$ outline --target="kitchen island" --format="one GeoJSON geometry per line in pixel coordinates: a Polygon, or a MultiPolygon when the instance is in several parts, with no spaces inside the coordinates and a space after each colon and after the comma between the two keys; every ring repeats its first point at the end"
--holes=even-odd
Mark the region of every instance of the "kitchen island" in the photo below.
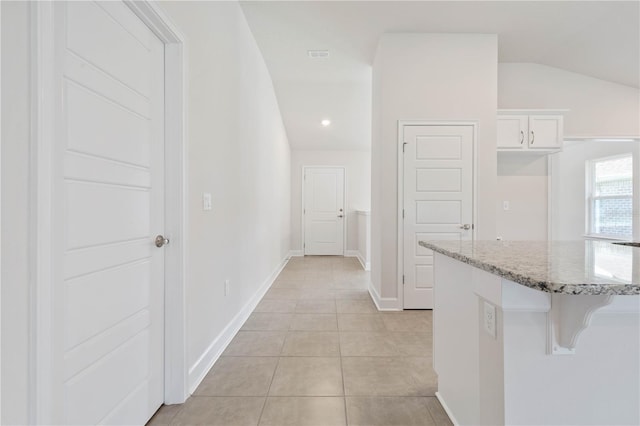
{"type": "Polygon", "coordinates": [[[549,242],[457,241],[419,241],[421,246],[434,251],[434,368],[438,376],[438,397],[455,424],[590,425],[640,424],[640,248],[596,241],[549,242]]]}

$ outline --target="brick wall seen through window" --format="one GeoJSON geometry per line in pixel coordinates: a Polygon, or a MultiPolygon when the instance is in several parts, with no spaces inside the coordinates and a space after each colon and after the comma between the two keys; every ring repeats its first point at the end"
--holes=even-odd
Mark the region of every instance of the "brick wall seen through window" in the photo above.
{"type": "Polygon", "coordinates": [[[633,231],[632,226],[633,190],[632,154],[623,156],[593,160],[589,162],[590,175],[588,179],[589,209],[589,234],[618,238],[631,238],[633,231]]]}

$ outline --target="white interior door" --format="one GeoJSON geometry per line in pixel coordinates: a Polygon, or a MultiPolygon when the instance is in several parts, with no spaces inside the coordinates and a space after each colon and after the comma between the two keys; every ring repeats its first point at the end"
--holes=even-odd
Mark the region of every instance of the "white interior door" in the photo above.
{"type": "Polygon", "coordinates": [[[345,222],[344,199],[344,168],[305,168],[304,177],[304,255],[344,255],[344,226],[345,222]]]}
{"type": "Polygon", "coordinates": [[[418,245],[419,240],[472,240],[473,196],[473,127],[462,125],[425,125],[419,126],[407,125],[403,127],[404,147],[404,233],[403,237],[404,309],[433,309],[433,252],[418,245]]]}
{"type": "Polygon", "coordinates": [[[155,235],[164,232],[164,45],[122,2],[58,2],[54,8],[55,52],[55,92],[60,94],[56,115],[57,128],[54,151],[54,286],[54,369],[53,393],[54,421],[61,424],[144,424],[163,402],[163,376],[164,250],[154,245],[155,235]]]}

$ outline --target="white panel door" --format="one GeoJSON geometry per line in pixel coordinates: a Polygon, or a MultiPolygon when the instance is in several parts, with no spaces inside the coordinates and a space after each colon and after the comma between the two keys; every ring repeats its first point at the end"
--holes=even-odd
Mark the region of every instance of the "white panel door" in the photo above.
{"type": "Polygon", "coordinates": [[[344,222],[345,218],[344,205],[344,168],[305,168],[304,179],[304,234],[305,238],[304,245],[304,255],[344,255],[344,222]]]}
{"type": "Polygon", "coordinates": [[[418,245],[419,240],[464,240],[472,238],[473,198],[473,127],[462,125],[443,126],[439,125],[405,125],[403,129],[404,147],[404,194],[403,251],[404,309],[433,309],[433,252],[418,245]]]}
{"type": "Polygon", "coordinates": [[[122,2],[83,2],[59,2],[55,6],[55,85],[60,97],[56,114],[57,128],[54,151],[54,205],[55,260],[54,298],[56,302],[54,330],[54,422],[61,424],[144,424],[163,402],[163,381],[164,249],[154,246],[155,234],[162,234],[164,225],[164,45],[122,2]]]}

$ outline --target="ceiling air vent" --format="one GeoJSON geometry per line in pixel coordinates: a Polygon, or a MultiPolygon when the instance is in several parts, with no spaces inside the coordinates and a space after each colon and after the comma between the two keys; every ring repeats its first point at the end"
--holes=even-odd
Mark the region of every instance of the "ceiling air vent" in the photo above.
{"type": "Polygon", "coordinates": [[[313,59],[321,59],[328,58],[329,56],[329,50],[308,50],[308,56],[313,59]]]}

